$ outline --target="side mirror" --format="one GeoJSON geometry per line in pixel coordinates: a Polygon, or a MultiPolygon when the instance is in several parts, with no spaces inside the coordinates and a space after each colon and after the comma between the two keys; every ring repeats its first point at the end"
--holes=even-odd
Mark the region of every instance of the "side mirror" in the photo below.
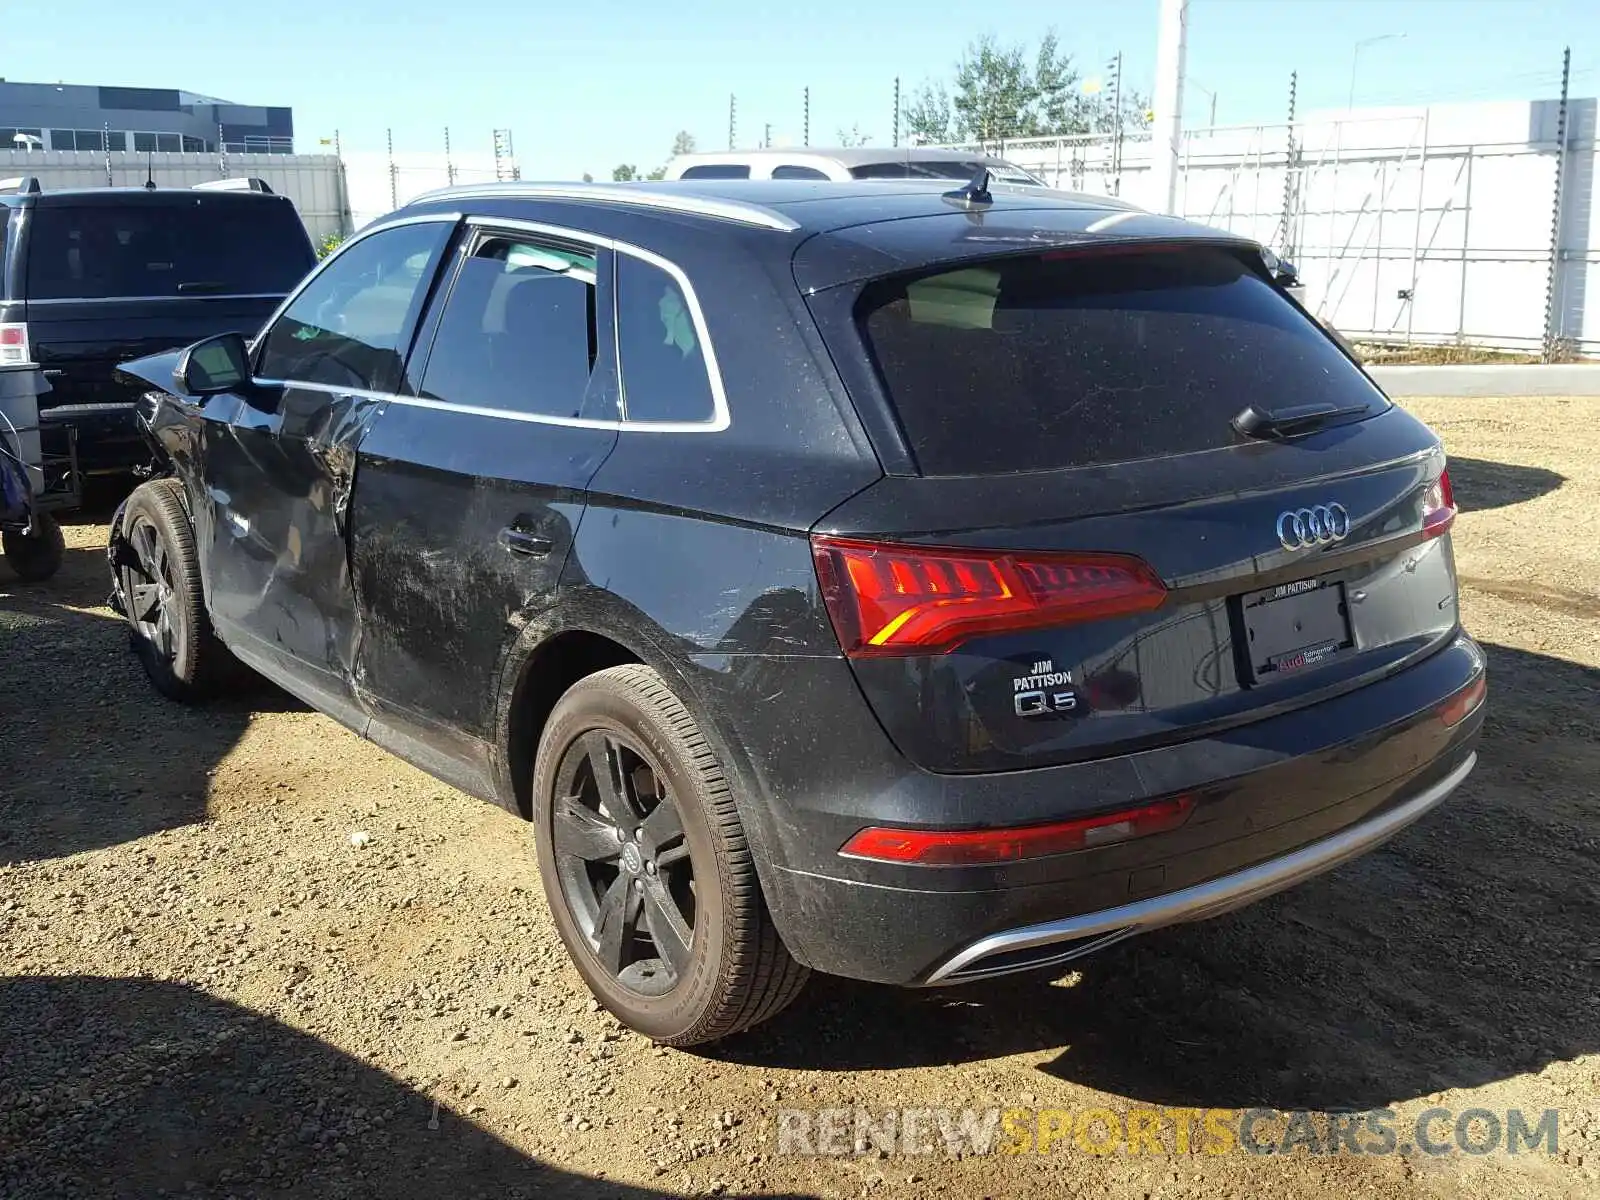
{"type": "Polygon", "coordinates": [[[249,356],[244,338],[239,333],[229,333],[216,336],[194,344],[182,352],[174,370],[174,380],[181,394],[201,397],[236,390],[250,379],[249,356]]]}

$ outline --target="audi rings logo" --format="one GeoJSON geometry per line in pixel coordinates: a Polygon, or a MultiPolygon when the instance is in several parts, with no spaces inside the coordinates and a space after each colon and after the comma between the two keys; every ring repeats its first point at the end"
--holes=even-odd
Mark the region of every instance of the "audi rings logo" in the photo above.
{"type": "Polygon", "coordinates": [[[1277,519],[1277,533],[1283,546],[1289,550],[1309,549],[1315,546],[1331,545],[1344,540],[1350,532],[1350,519],[1347,511],[1339,502],[1282,512],[1277,519]]]}

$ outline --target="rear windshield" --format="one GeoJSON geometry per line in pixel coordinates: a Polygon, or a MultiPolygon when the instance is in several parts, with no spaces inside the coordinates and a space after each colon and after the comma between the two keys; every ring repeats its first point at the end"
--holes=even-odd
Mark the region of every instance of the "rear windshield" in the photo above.
{"type": "Polygon", "coordinates": [[[199,196],[170,204],[72,207],[38,206],[32,213],[26,251],[28,295],[33,299],[199,296],[237,294],[285,294],[315,264],[308,238],[292,204],[260,201],[234,202],[199,196]]]}
{"type": "Polygon", "coordinates": [[[1246,404],[1268,409],[1327,402],[1379,411],[1388,404],[1320,329],[1239,258],[1225,249],[1200,247],[1111,253],[1070,251],[992,261],[937,274],[877,281],[867,287],[857,307],[858,320],[924,474],[998,473],[1070,467],[1158,457],[1228,446],[1239,440],[1229,422],[1246,404]]]}

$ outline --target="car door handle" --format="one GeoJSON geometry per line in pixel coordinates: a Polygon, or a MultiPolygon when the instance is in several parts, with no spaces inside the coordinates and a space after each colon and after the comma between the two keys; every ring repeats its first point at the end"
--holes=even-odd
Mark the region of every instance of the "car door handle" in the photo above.
{"type": "Polygon", "coordinates": [[[528,556],[542,556],[550,553],[554,545],[550,538],[530,531],[511,526],[502,529],[497,537],[500,545],[510,553],[528,556]]]}

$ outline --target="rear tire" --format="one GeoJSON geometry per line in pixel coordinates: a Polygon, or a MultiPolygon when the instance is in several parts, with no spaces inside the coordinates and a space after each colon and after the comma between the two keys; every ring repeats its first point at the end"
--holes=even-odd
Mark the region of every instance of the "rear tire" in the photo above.
{"type": "Polygon", "coordinates": [[[58,523],[49,514],[36,512],[32,516],[32,535],[10,530],[0,533],[0,542],[6,561],[18,578],[25,582],[40,582],[50,578],[58,571],[63,559],[65,546],[63,533],[58,523]]]}
{"type": "Polygon", "coordinates": [[[192,704],[209,697],[234,668],[236,661],[214,634],[205,608],[196,546],[178,482],[168,477],[145,482],[132,493],[123,508],[120,535],[127,544],[117,571],[130,631],[130,645],[156,689],[169,699],[192,704]]]}
{"type": "Polygon", "coordinates": [[[534,768],[533,796],[536,845],[543,885],[557,928],[578,970],[597,999],[625,1025],[661,1043],[682,1047],[716,1041],[773,1017],[798,996],[810,974],[787,951],[767,910],[748,843],[727,780],[692,717],[654,669],[634,664],[607,669],[578,682],[559,700],[544,729],[534,768]]]}

